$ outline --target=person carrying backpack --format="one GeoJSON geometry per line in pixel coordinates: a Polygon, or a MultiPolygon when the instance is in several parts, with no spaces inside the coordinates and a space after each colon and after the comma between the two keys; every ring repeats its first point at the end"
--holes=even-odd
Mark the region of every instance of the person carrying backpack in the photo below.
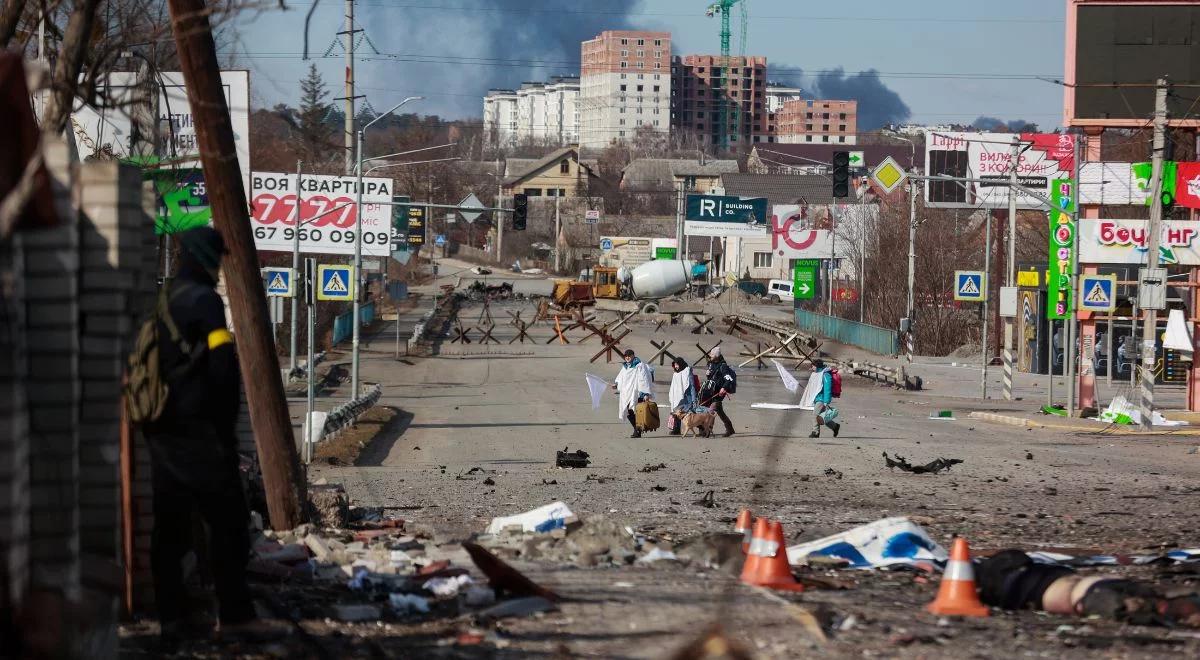
{"type": "Polygon", "coordinates": [[[719,346],[713,348],[709,354],[709,366],[704,383],[701,389],[700,400],[700,405],[712,407],[725,426],[724,437],[731,437],[734,433],[732,422],[725,412],[723,406],[723,401],[725,397],[736,392],[736,374],[723,357],[719,346]]]}
{"type": "Polygon", "coordinates": [[[235,429],[240,403],[240,374],[234,338],[226,327],[224,306],[215,289],[225,245],[219,233],[208,226],[178,234],[183,250],[178,275],[164,285],[155,314],[143,326],[127,372],[126,400],[130,418],[141,427],[151,452],[154,522],[151,544],[151,566],[164,652],[176,647],[182,639],[199,633],[188,627],[191,599],[186,592],[182,560],[192,547],[193,511],[198,512],[208,531],[208,547],[218,605],[218,621],[222,639],[264,634],[267,622],[257,622],[245,571],[250,551],[249,514],[240,476],[235,429]]]}
{"type": "Polygon", "coordinates": [[[813,359],[812,364],[812,370],[814,374],[820,374],[822,381],[822,386],[814,401],[814,426],[809,438],[819,438],[822,425],[831,429],[835,438],[840,434],[840,424],[834,421],[837,415],[837,410],[832,404],[832,399],[840,396],[840,374],[826,366],[822,359],[813,359]]]}

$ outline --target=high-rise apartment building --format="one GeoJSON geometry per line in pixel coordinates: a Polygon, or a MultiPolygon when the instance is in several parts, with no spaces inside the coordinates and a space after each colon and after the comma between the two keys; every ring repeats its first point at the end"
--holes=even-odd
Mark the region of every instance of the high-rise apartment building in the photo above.
{"type": "Polygon", "coordinates": [[[785,103],[789,101],[802,100],[802,89],[798,87],[787,86],[775,83],[768,82],[765,90],[766,98],[766,108],[769,113],[778,113],[782,110],[785,103]]]}
{"type": "Polygon", "coordinates": [[[766,86],[767,61],[765,57],[749,56],[731,56],[727,71],[719,55],[689,55],[674,58],[673,67],[672,121],[677,133],[695,135],[703,144],[712,145],[728,144],[732,148],[753,142],[755,137],[768,136],[769,128],[765,94],[766,86]]]}
{"type": "Polygon", "coordinates": [[[575,77],[558,76],[547,82],[526,82],[517,90],[490,90],[484,100],[484,131],[489,144],[508,146],[528,142],[558,146],[576,144],[579,138],[579,114],[578,110],[579,80],[575,77]]]}
{"type": "Polygon", "coordinates": [[[671,105],[671,35],[667,32],[635,31],[605,31],[596,37],[581,44],[581,67],[579,106],[580,145],[584,147],[601,148],[618,141],[633,139],[641,130],[669,133],[671,105]]]}
{"type": "Polygon", "coordinates": [[[777,142],[784,143],[812,143],[857,145],[857,100],[793,100],[785,103],[779,114],[777,142]]]}
{"type": "Polygon", "coordinates": [[[503,89],[490,89],[484,99],[483,119],[484,133],[484,138],[487,143],[496,146],[511,146],[517,143],[518,127],[517,95],[515,91],[503,89]]]}

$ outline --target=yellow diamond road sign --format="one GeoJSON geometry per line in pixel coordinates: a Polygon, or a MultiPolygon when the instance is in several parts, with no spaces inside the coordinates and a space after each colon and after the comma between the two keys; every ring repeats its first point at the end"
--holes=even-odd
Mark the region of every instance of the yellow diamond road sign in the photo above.
{"type": "Polygon", "coordinates": [[[891,193],[902,185],[907,178],[907,174],[892,157],[888,156],[877,166],[871,172],[871,177],[873,181],[883,189],[885,193],[891,193]]]}

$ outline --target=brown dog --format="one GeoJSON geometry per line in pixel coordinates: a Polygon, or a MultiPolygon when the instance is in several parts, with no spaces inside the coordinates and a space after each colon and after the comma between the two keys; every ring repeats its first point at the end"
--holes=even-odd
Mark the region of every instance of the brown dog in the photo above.
{"type": "Polygon", "coordinates": [[[688,413],[683,415],[681,422],[681,434],[686,437],[691,431],[697,437],[712,437],[716,416],[715,412],[708,412],[706,413],[688,413]]]}

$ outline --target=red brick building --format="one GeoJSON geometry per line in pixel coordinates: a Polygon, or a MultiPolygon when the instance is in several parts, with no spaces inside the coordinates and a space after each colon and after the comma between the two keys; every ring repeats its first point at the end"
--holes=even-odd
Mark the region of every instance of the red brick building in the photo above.
{"type": "Polygon", "coordinates": [[[769,133],[765,93],[767,82],[767,61],[765,57],[751,56],[732,57],[727,75],[720,56],[710,55],[675,56],[672,68],[672,127],[681,135],[691,134],[697,136],[702,144],[709,145],[722,143],[720,115],[723,99],[733,105],[727,115],[728,144],[732,148],[753,142],[755,137],[769,133]]]}

